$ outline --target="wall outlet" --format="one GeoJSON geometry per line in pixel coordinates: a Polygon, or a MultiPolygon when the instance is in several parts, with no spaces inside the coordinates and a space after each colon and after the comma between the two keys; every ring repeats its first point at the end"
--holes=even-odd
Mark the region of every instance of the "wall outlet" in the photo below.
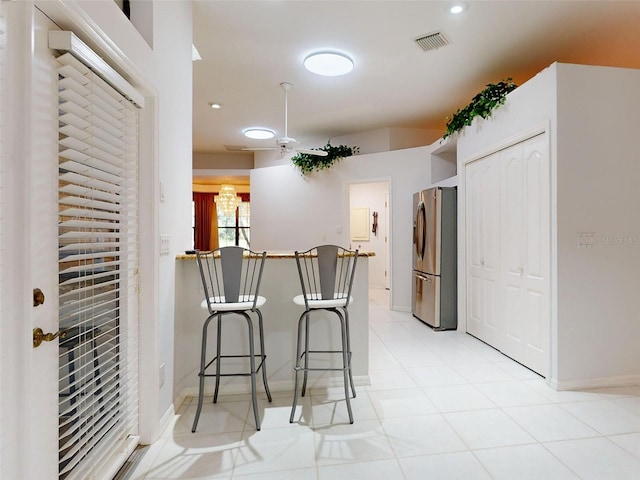
{"type": "Polygon", "coordinates": [[[160,389],[164,384],[165,380],[165,363],[162,363],[159,368],[159,385],[160,389]]]}

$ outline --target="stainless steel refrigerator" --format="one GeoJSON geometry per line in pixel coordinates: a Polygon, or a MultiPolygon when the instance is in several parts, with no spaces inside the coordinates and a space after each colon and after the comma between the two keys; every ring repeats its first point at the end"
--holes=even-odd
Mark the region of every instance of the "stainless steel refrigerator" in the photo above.
{"type": "Polygon", "coordinates": [[[436,187],[413,194],[413,201],[413,232],[413,270],[412,293],[412,312],[415,317],[437,330],[457,329],[457,191],[455,187],[436,187]]]}

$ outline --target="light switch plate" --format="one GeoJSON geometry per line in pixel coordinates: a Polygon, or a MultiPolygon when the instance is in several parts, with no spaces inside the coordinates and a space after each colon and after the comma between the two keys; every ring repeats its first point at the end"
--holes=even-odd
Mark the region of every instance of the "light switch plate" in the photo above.
{"type": "Polygon", "coordinates": [[[168,235],[161,235],[160,238],[160,254],[163,255],[169,254],[170,250],[170,236],[168,235]]]}

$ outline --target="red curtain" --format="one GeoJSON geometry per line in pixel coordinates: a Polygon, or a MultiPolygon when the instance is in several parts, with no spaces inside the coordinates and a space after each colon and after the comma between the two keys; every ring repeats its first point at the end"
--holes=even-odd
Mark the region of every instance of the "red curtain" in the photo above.
{"type": "MultiPolygon", "coordinates": [[[[215,213],[214,193],[204,193],[194,192],[193,197],[195,208],[195,222],[194,249],[206,251],[212,249],[211,234],[211,227],[213,219],[217,222],[217,217],[215,213]]],[[[214,242],[217,244],[217,237],[214,242]]]]}

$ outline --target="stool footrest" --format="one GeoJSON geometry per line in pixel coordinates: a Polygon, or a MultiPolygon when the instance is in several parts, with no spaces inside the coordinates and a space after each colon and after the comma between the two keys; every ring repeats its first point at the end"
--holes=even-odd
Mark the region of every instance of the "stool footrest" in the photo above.
{"type": "MultiPolygon", "coordinates": [[[[217,376],[215,373],[207,374],[206,371],[216,360],[226,358],[249,358],[251,355],[223,355],[213,358],[205,367],[204,372],[199,372],[198,375],[200,377],[213,377],[217,376]]],[[[266,360],[266,355],[257,354],[253,357],[261,360],[256,367],[256,369],[253,373],[257,373],[261,369],[263,365],[266,360]]],[[[219,376],[251,376],[252,372],[239,372],[237,373],[220,373],[219,376]]]]}

